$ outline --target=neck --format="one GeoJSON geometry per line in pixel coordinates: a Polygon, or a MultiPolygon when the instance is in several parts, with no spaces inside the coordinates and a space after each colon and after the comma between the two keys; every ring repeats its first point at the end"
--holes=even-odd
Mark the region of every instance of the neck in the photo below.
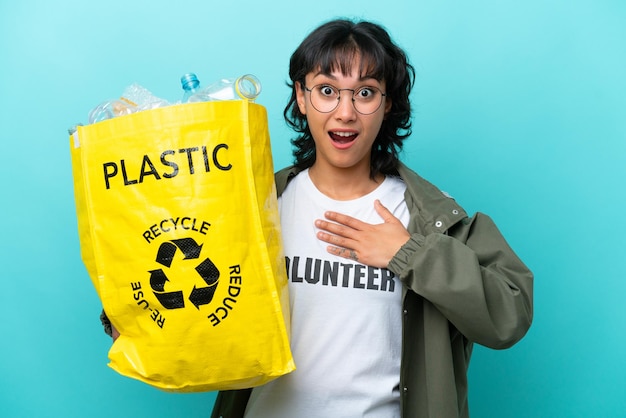
{"type": "Polygon", "coordinates": [[[309,175],[316,188],[329,197],[336,200],[352,200],[363,196],[373,191],[381,184],[384,179],[384,175],[380,174],[376,175],[373,179],[370,176],[370,166],[343,168],[334,167],[330,168],[322,168],[318,164],[314,164],[309,170],[309,175]]]}

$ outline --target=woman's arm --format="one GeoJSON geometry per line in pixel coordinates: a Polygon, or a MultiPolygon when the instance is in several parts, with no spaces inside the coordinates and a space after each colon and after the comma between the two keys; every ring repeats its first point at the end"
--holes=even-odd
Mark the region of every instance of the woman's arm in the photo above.
{"type": "Polygon", "coordinates": [[[104,310],[101,311],[100,318],[101,322],[104,328],[104,332],[108,335],[111,336],[114,341],[118,338],[120,334],[110,321],[104,310]]]}
{"type": "Polygon", "coordinates": [[[389,263],[389,269],[398,275],[407,287],[436,306],[449,321],[468,339],[488,347],[500,349],[510,347],[525,335],[533,319],[533,275],[511,249],[492,220],[487,215],[478,214],[454,226],[448,231],[448,235],[435,233],[425,236],[414,234],[389,263]]]}

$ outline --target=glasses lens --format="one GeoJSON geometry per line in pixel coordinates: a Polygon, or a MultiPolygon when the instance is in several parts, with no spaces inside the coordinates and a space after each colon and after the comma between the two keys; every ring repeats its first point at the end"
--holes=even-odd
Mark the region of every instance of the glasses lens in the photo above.
{"type": "Polygon", "coordinates": [[[382,104],[383,96],[382,92],[376,87],[363,87],[356,90],[353,95],[353,100],[354,106],[357,111],[362,114],[370,114],[376,112],[381,105],[382,104]]]}
{"type": "Polygon", "coordinates": [[[332,111],[338,106],[339,102],[339,91],[332,86],[328,85],[315,85],[310,91],[310,97],[311,103],[316,110],[323,113],[327,113],[332,111]]]}

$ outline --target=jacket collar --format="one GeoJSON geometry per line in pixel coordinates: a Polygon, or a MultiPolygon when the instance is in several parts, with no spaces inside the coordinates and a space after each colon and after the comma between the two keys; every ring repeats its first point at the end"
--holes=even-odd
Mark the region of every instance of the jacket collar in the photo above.
{"type": "Polygon", "coordinates": [[[287,185],[289,181],[295,177],[301,170],[293,166],[289,166],[275,173],[275,180],[277,191],[278,196],[281,196],[287,185]]]}
{"type": "Polygon", "coordinates": [[[446,233],[448,229],[460,221],[467,218],[467,214],[463,208],[457,204],[455,200],[402,163],[398,165],[398,173],[405,183],[407,187],[405,194],[405,199],[411,215],[420,221],[420,229],[424,235],[431,233],[446,233]]]}

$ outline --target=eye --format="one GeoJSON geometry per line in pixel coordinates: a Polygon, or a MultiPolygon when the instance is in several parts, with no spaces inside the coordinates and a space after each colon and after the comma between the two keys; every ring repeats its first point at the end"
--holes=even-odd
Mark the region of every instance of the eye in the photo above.
{"type": "Polygon", "coordinates": [[[319,87],[318,85],[318,90],[321,95],[327,97],[336,97],[338,93],[336,89],[332,86],[328,85],[320,85],[319,87]]]}
{"type": "Polygon", "coordinates": [[[363,87],[355,91],[354,97],[358,100],[370,100],[376,97],[378,91],[375,88],[371,87],[363,87]]]}

